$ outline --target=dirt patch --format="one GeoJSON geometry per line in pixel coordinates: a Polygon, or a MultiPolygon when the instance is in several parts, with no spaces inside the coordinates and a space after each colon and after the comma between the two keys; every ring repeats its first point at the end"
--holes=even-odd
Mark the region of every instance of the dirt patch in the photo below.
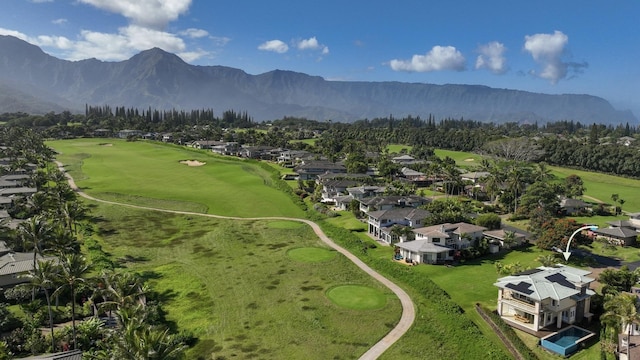
{"type": "Polygon", "coordinates": [[[102,146],[110,147],[114,145],[111,143],[101,143],[97,145],[102,146]]]}
{"type": "Polygon", "coordinates": [[[206,162],[202,162],[195,160],[184,160],[180,161],[181,164],[185,164],[189,166],[202,166],[206,164],[206,162]]]}

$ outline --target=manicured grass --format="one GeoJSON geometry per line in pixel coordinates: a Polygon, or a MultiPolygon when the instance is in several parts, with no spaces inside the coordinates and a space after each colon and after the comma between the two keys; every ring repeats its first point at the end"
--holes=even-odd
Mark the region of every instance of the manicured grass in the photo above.
{"type": "Polygon", "coordinates": [[[177,328],[192,331],[199,339],[198,344],[187,352],[187,359],[267,358],[274,359],[341,359],[356,358],[386,334],[400,318],[401,310],[399,302],[391,292],[362,272],[343,256],[328,248],[319,240],[308,226],[271,226],[270,221],[236,221],[160,213],[97,203],[92,212],[100,220],[96,223],[97,235],[105,250],[125,266],[149,279],[151,288],[159,294],[168,319],[176,324],[177,328]],[[325,294],[327,290],[341,285],[357,285],[373,290],[384,299],[384,306],[371,310],[355,310],[334,304],[325,294]],[[292,250],[301,248],[318,249],[332,257],[321,262],[296,261],[287,256],[292,250]]]}
{"type": "Polygon", "coordinates": [[[376,289],[359,285],[341,285],[332,288],[326,292],[329,299],[339,306],[350,309],[359,310],[370,310],[383,308],[386,303],[386,296],[376,289]]]}
{"type": "Polygon", "coordinates": [[[454,160],[458,166],[465,167],[474,167],[480,165],[481,159],[484,158],[480,155],[474,153],[457,151],[439,149],[435,149],[435,153],[438,157],[443,159],[448,156],[454,160]]]}
{"type": "Polygon", "coordinates": [[[336,256],[336,252],[324,248],[310,247],[305,247],[303,248],[297,248],[289,250],[287,254],[290,258],[297,261],[310,262],[320,262],[330,260],[336,256]]]}
{"type": "MultiPolygon", "coordinates": [[[[586,190],[585,194],[597,199],[605,203],[613,204],[610,196],[615,193],[622,199],[626,201],[622,207],[624,211],[635,212],[640,211],[640,184],[640,180],[621,177],[605,174],[597,173],[558,167],[550,167],[554,174],[562,178],[564,178],[572,174],[576,174],[583,180],[586,190]]],[[[587,202],[591,199],[585,199],[587,202]]]]}
{"type": "Polygon", "coordinates": [[[64,163],[71,175],[76,179],[77,185],[89,194],[103,199],[178,210],[205,212],[222,215],[246,217],[271,216],[281,216],[304,217],[303,213],[288,196],[275,188],[268,186],[272,181],[269,173],[252,162],[215,156],[209,152],[147,142],[129,142],[112,139],[107,140],[111,146],[99,145],[106,143],[105,139],[79,139],[47,142],[47,145],[59,152],[57,159],[64,163]],[[181,160],[197,160],[207,163],[203,166],[191,167],[180,163],[181,160]]]}

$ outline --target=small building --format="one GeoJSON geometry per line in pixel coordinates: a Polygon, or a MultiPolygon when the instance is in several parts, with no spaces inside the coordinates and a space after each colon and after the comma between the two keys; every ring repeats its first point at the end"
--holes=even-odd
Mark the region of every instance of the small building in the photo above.
{"type": "Polygon", "coordinates": [[[597,237],[606,239],[610,243],[614,245],[623,246],[628,246],[633,245],[637,242],[638,233],[636,230],[626,227],[611,227],[607,228],[600,228],[593,230],[597,237]]]}

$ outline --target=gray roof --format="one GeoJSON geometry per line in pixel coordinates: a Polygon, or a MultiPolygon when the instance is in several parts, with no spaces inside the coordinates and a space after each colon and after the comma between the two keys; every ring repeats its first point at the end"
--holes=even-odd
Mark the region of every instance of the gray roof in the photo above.
{"type": "Polygon", "coordinates": [[[460,174],[461,179],[462,178],[473,179],[475,180],[480,179],[486,177],[490,175],[490,172],[487,172],[482,171],[478,172],[469,172],[460,174]]]}
{"type": "Polygon", "coordinates": [[[432,243],[425,239],[420,239],[422,240],[417,240],[398,243],[396,245],[397,247],[408,250],[415,253],[442,253],[447,252],[453,250],[449,248],[441,245],[432,243]]]}
{"type": "MultiPolygon", "coordinates": [[[[504,240],[504,239],[506,235],[506,231],[504,229],[500,229],[498,230],[488,230],[483,232],[484,235],[492,238],[500,240],[504,240]]],[[[525,234],[518,232],[514,231],[516,239],[521,238],[525,238],[526,236],[525,234]]]]}
{"type": "Polygon", "coordinates": [[[563,207],[568,207],[579,208],[588,207],[591,205],[590,204],[578,199],[567,198],[560,200],[560,206],[563,207]]]}
{"type": "Polygon", "coordinates": [[[376,219],[397,219],[416,220],[423,219],[429,216],[430,212],[426,210],[422,209],[413,208],[409,207],[410,208],[396,208],[385,210],[373,211],[368,213],[368,215],[376,219]]]}
{"type": "Polygon", "coordinates": [[[479,231],[483,231],[487,230],[486,228],[468,223],[461,222],[456,224],[447,223],[441,224],[420,228],[414,230],[415,233],[423,234],[427,234],[432,233],[436,231],[443,233],[448,232],[452,232],[456,234],[461,235],[464,233],[471,233],[479,231]]]}
{"type": "Polygon", "coordinates": [[[500,277],[494,285],[503,289],[508,289],[523,294],[532,299],[539,301],[549,298],[556,300],[560,300],[580,294],[579,288],[584,284],[588,284],[596,279],[586,276],[592,272],[558,264],[558,267],[541,267],[518,274],[501,278],[500,277]]]}
{"type": "Polygon", "coordinates": [[[625,227],[615,227],[611,228],[607,228],[597,229],[593,231],[597,234],[619,238],[629,238],[638,236],[638,232],[633,229],[625,227]]]}
{"type": "Polygon", "coordinates": [[[21,187],[15,187],[11,188],[6,188],[0,189],[0,194],[3,195],[24,194],[32,194],[37,192],[37,188],[21,187]]]}

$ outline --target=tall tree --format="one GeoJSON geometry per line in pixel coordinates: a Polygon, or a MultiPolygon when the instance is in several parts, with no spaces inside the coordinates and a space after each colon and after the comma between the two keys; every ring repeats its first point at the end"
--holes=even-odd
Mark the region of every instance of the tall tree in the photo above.
{"type": "Polygon", "coordinates": [[[40,214],[32,217],[25,222],[21,223],[18,230],[18,234],[23,243],[25,248],[33,247],[33,268],[36,268],[37,255],[42,255],[46,247],[52,236],[52,227],[46,218],[40,214]]]}
{"type": "Polygon", "coordinates": [[[52,352],[56,352],[53,321],[53,316],[52,312],[50,290],[54,289],[60,277],[60,269],[53,261],[49,260],[50,261],[38,261],[37,266],[30,272],[24,275],[29,281],[29,285],[34,288],[43,290],[44,292],[47,304],[51,337],[51,346],[52,352]]]}
{"type": "Polygon", "coordinates": [[[63,255],[60,258],[61,280],[63,284],[56,289],[56,294],[65,289],[70,291],[72,299],[72,329],[74,345],[74,350],[77,346],[76,339],[76,324],[75,320],[76,316],[76,294],[78,285],[85,282],[84,276],[88,272],[90,267],[87,263],[85,258],[81,255],[72,253],[63,255]]]}
{"type": "Polygon", "coordinates": [[[605,312],[602,316],[604,322],[614,324],[618,330],[626,329],[627,355],[627,359],[629,359],[630,347],[630,337],[633,323],[640,321],[640,315],[638,312],[638,299],[635,294],[625,293],[621,293],[605,301],[604,308],[605,312]]]}

